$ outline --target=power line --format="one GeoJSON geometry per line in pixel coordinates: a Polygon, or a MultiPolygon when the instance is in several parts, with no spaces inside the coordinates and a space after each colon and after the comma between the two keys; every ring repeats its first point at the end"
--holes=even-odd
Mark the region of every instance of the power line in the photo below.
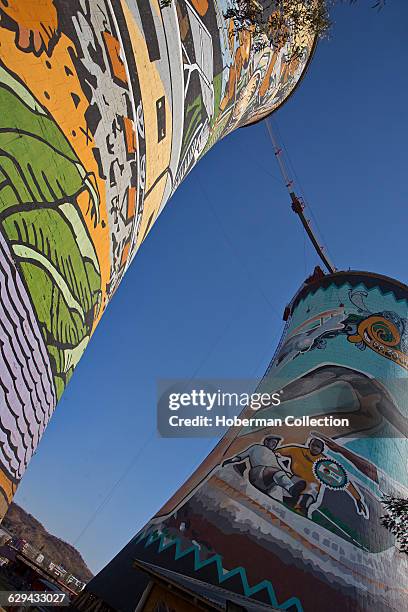
{"type": "MultiPolygon", "coordinates": [[[[124,469],[118,479],[112,484],[107,493],[100,503],[92,513],[74,541],[72,545],[76,546],[78,542],[88,530],[113,497],[115,492],[120,486],[137,463],[145,450],[151,444],[156,432],[156,428],[154,427],[142,445],[133,456],[130,461],[124,469]]],[[[230,317],[222,329],[203,356],[196,368],[190,376],[189,383],[194,379],[234,322],[239,318],[239,314],[234,317],[230,317]]],[[[211,441],[210,446],[214,443],[211,441]]]]}
{"type": "Polygon", "coordinates": [[[264,300],[278,320],[281,321],[281,315],[272,303],[262,286],[252,272],[244,262],[238,253],[233,242],[227,232],[223,224],[220,219],[218,214],[212,203],[211,199],[203,186],[199,177],[197,175],[197,181],[200,186],[202,192],[207,201],[209,210],[211,211],[217,223],[219,230],[222,235],[232,254],[241,268],[246,274],[246,275],[253,283],[264,300]]]}

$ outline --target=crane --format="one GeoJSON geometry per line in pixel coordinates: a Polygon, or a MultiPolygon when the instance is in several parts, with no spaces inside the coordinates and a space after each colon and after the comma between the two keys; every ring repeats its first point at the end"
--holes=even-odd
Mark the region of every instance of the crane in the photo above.
{"type": "Polygon", "coordinates": [[[291,205],[292,209],[298,216],[319,257],[330,274],[336,272],[336,268],[325,251],[325,248],[319,242],[314,231],[309,219],[307,219],[304,213],[305,206],[301,198],[296,195],[294,188],[294,182],[290,177],[283,154],[283,151],[279,144],[272,128],[271,121],[267,117],[266,123],[270,138],[274,149],[274,153],[279,165],[280,170],[291,199],[291,205]]]}

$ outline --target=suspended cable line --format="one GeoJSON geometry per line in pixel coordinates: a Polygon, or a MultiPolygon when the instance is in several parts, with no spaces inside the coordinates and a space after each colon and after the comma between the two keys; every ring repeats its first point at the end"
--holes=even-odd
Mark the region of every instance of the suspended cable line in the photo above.
{"type": "MultiPolygon", "coordinates": [[[[157,434],[157,428],[155,423],[149,434],[141,445],[134,454],[117,479],[110,487],[106,494],[85,523],[73,543],[75,547],[81,539],[109,503],[128,475],[131,471],[142,458],[144,452],[153,441],[157,434]]],[[[207,361],[213,352],[220,343],[227,332],[231,327],[240,317],[240,312],[234,317],[230,316],[203,356],[188,380],[187,384],[191,383],[197,376],[198,373],[207,361]]],[[[212,439],[208,446],[208,450],[216,444],[212,439]]]]}
{"type": "Polygon", "coordinates": [[[197,180],[202,192],[208,203],[208,207],[215,219],[219,230],[237,263],[245,273],[251,282],[252,281],[265,301],[271,309],[272,313],[280,320],[281,318],[277,309],[273,304],[261,285],[253,273],[239,255],[236,249],[234,242],[228,234],[212,202],[198,175],[197,180]]]}
{"type": "Polygon", "coordinates": [[[306,217],[304,212],[305,208],[304,199],[297,196],[294,186],[294,182],[289,173],[288,168],[283,155],[283,149],[280,147],[271,125],[271,120],[267,117],[266,122],[269,135],[280,170],[291,199],[291,205],[292,209],[298,216],[308,236],[314,247],[316,252],[326,268],[330,273],[334,273],[336,269],[329,256],[326,248],[319,242],[309,219],[306,217]]]}

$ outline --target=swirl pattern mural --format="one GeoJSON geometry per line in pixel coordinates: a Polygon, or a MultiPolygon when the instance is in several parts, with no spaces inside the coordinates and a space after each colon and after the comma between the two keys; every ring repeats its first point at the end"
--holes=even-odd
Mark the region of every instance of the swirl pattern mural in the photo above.
{"type": "Polygon", "coordinates": [[[251,32],[236,33],[224,16],[230,0],[176,0],[164,9],[158,0],[0,0],[0,351],[0,516],[4,514],[20,479],[63,392],[101,316],[141,243],[177,186],[209,147],[234,128],[259,120],[279,106],[292,91],[304,71],[313,49],[313,40],[305,34],[300,55],[290,58],[288,48],[255,50],[251,32]]]}
{"type": "MultiPolygon", "coordinates": [[[[144,574],[131,568],[134,560],[142,567],[162,568],[165,576],[172,571],[231,592],[280,609],[295,612],[369,612],[387,612],[404,609],[408,590],[408,556],[396,549],[393,536],[382,525],[379,518],[385,513],[381,501],[383,494],[407,498],[408,482],[406,467],[408,423],[407,404],[407,373],[404,360],[387,350],[397,345],[407,358],[405,341],[408,331],[408,287],[388,278],[361,272],[340,272],[305,284],[290,303],[290,313],[281,342],[257,391],[270,394],[280,389],[282,404],[258,409],[257,416],[266,422],[281,416],[282,425],[254,425],[231,428],[200,467],[128,545],[88,585],[75,606],[85,611],[92,602],[102,610],[134,610],[145,588],[144,574]],[[349,424],[321,426],[289,426],[284,422],[287,415],[299,417],[349,417],[349,424]]],[[[252,416],[250,407],[241,416],[252,416]]]]}

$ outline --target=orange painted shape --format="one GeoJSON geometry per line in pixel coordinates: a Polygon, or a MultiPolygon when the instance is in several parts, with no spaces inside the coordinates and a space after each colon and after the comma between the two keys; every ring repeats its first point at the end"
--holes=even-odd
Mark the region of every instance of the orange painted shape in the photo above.
{"type": "Polygon", "coordinates": [[[136,207],[136,188],[134,187],[129,187],[128,191],[127,212],[127,218],[130,219],[134,216],[136,207]]]}
{"type": "Polygon", "coordinates": [[[122,252],[121,261],[121,266],[123,266],[126,264],[129,254],[130,246],[130,242],[126,243],[122,252]]]}
{"type": "Polygon", "coordinates": [[[104,40],[106,49],[108,54],[111,70],[113,76],[127,87],[127,77],[125,67],[123,62],[120,56],[120,45],[119,41],[108,32],[104,31],[102,35],[104,40]]]}
{"type": "Polygon", "coordinates": [[[194,7],[201,16],[203,16],[207,13],[208,7],[208,0],[192,0],[192,3],[194,7]]]}
{"type": "Polygon", "coordinates": [[[4,470],[0,469],[0,487],[7,499],[9,503],[10,503],[13,497],[17,487],[17,485],[12,482],[6,475],[3,471],[4,470]]]}
{"type": "Polygon", "coordinates": [[[49,54],[53,44],[58,40],[58,18],[56,9],[53,0],[38,0],[35,2],[28,0],[9,0],[0,3],[0,12],[3,12],[17,24],[17,31],[15,40],[18,47],[22,50],[28,52],[32,52],[36,55],[40,55],[44,50],[49,54]]]}
{"type": "Polygon", "coordinates": [[[136,139],[135,132],[132,120],[128,116],[123,118],[124,123],[125,135],[126,142],[127,152],[131,154],[136,152],[136,139]]]}

